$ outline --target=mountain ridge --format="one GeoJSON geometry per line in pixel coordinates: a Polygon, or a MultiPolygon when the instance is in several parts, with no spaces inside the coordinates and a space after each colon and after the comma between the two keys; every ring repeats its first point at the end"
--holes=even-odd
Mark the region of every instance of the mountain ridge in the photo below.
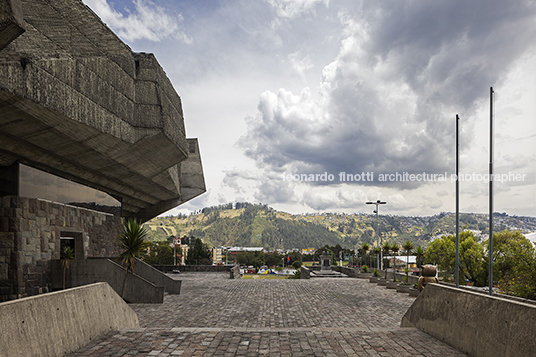
{"type": "MultiPolygon", "coordinates": [[[[343,248],[353,248],[364,243],[376,244],[376,215],[359,213],[355,214],[337,213],[307,214],[294,214],[278,211],[264,204],[253,204],[245,202],[224,205],[207,207],[192,214],[154,218],[146,223],[149,228],[150,240],[165,240],[172,236],[192,236],[201,239],[210,246],[246,246],[263,247],[267,249],[285,249],[318,248],[327,244],[332,245],[340,244],[343,248]]],[[[455,214],[443,212],[432,216],[417,216],[379,215],[378,220],[380,233],[383,242],[402,244],[407,239],[417,245],[426,246],[433,238],[447,234],[453,234],[455,230],[455,214]]],[[[536,231],[536,217],[518,216],[510,216],[505,213],[494,213],[494,231],[505,230],[519,230],[523,233],[536,231]]],[[[487,238],[488,214],[460,213],[461,228],[473,229],[482,240],[487,238]]]]}

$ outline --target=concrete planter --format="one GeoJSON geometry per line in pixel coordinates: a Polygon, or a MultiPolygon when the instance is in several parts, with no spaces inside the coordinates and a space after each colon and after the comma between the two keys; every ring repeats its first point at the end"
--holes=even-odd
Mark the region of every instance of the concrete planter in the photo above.
{"type": "Polygon", "coordinates": [[[379,278],[377,277],[370,277],[369,280],[370,283],[377,283],[379,278]]]}
{"type": "Polygon", "coordinates": [[[359,273],[357,277],[360,278],[367,279],[371,279],[369,278],[373,277],[373,273],[359,273]]]}
{"type": "Polygon", "coordinates": [[[411,284],[405,283],[400,283],[402,284],[398,284],[397,289],[396,287],[397,292],[408,293],[410,288],[411,288],[411,284]]]}
{"type": "Polygon", "coordinates": [[[419,294],[419,290],[411,287],[409,289],[409,295],[413,297],[417,297],[419,294]]]}
{"type": "Polygon", "coordinates": [[[386,283],[386,288],[389,289],[396,289],[398,284],[400,283],[398,282],[396,282],[390,281],[386,283]]]}
{"type": "Polygon", "coordinates": [[[382,286],[386,286],[387,282],[387,280],[383,278],[379,278],[377,282],[378,284],[378,285],[382,286]]]}

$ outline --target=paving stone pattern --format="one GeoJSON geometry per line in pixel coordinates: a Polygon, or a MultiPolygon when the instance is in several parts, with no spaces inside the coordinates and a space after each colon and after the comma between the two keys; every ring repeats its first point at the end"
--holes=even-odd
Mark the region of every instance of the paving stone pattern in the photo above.
{"type": "Polygon", "coordinates": [[[130,306],[138,313],[141,329],[126,329],[108,334],[70,355],[72,356],[304,356],[464,356],[460,352],[416,329],[399,327],[402,316],[414,300],[407,295],[370,283],[366,280],[337,278],[302,280],[229,280],[227,274],[190,273],[173,276],[183,280],[181,295],[166,295],[164,304],[134,304],[130,306]]]}

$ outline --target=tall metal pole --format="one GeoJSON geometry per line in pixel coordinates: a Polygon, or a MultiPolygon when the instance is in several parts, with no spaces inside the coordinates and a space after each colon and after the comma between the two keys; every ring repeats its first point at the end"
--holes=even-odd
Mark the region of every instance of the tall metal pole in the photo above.
{"type": "Polygon", "coordinates": [[[489,173],[489,295],[494,295],[492,290],[493,286],[493,147],[494,125],[493,101],[494,95],[493,87],[490,87],[490,150],[489,173]]]}
{"type": "Polygon", "coordinates": [[[459,177],[458,179],[459,173],[459,117],[460,116],[456,115],[456,161],[455,165],[456,177],[456,243],[455,241],[456,246],[455,269],[455,279],[456,287],[459,288],[459,177]]]}
{"type": "MultiPolygon", "coordinates": [[[[379,206],[377,202],[376,204],[376,228],[377,242],[378,246],[380,246],[379,227],[379,206]]],[[[381,261],[382,258],[381,253],[382,253],[380,249],[380,258],[378,262],[377,267],[380,270],[382,270],[381,261]]]]}
{"type": "MultiPolygon", "coordinates": [[[[387,203],[382,201],[378,200],[375,202],[366,202],[366,204],[374,204],[376,207],[375,213],[376,213],[376,226],[377,243],[381,245],[382,243],[382,239],[380,242],[379,229],[379,205],[387,203]]],[[[380,245],[380,261],[378,265],[378,269],[383,270],[383,252],[380,245]]]]}

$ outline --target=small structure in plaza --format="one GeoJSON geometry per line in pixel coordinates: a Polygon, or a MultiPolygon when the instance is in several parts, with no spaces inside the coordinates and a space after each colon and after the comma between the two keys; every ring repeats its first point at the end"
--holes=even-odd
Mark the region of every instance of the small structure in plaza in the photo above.
{"type": "Polygon", "coordinates": [[[331,256],[328,254],[327,249],[325,249],[320,259],[321,261],[321,273],[331,273],[331,256]]]}
{"type": "Polygon", "coordinates": [[[328,252],[326,248],[320,258],[320,271],[312,271],[310,274],[311,278],[326,277],[346,277],[348,276],[337,271],[333,271],[331,267],[332,258],[330,254],[328,252]]]}

